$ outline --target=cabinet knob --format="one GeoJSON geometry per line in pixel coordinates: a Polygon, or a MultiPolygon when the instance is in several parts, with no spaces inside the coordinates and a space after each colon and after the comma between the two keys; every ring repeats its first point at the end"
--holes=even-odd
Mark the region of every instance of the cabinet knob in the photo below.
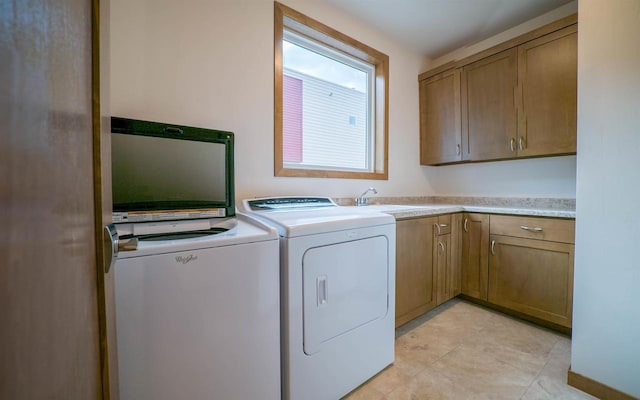
{"type": "Polygon", "coordinates": [[[526,143],[523,137],[521,137],[519,138],[519,142],[518,144],[519,150],[523,150],[526,146],[526,143]]]}
{"type": "Polygon", "coordinates": [[[515,150],[515,138],[511,138],[510,141],[510,148],[511,152],[514,152],[515,150]]]}
{"type": "Polygon", "coordinates": [[[463,230],[466,232],[468,232],[467,223],[468,225],[468,218],[466,218],[464,219],[463,230]]]}
{"type": "Polygon", "coordinates": [[[495,240],[492,240],[491,243],[491,254],[494,255],[495,255],[495,240]]]}
{"type": "Polygon", "coordinates": [[[527,226],[520,226],[521,229],[526,231],[541,232],[543,231],[543,228],[537,227],[532,228],[527,226]]]}
{"type": "Polygon", "coordinates": [[[438,235],[440,235],[441,231],[440,225],[436,223],[434,225],[436,229],[437,232],[435,233],[438,235]]]}
{"type": "Polygon", "coordinates": [[[438,243],[443,253],[445,252],[445,245],[441,242],[438,243]]]}
{"type": "Polygon", "coordinates": [[[459,155],[461,154],[461,146],[462,145],[458,144],[456,146],[457,150],[456,148],[456,154],[459,155]]]}

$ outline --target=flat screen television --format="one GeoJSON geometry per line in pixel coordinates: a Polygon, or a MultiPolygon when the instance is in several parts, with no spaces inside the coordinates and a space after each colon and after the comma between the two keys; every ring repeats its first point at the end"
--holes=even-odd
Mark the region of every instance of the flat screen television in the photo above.
{"type": "Polygon", "coordinates": [[[131,119],[111,117],[111,128],[113,215],[113,222],[118,223],[231,217],[235,215],[234,183],[234,134],[230,132],[131,119]]]}

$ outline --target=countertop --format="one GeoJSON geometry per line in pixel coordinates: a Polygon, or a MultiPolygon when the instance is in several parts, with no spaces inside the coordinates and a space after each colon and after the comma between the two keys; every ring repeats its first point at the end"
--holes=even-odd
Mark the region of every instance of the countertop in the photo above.
{"type": "Polygon", "coordinates": [[[397,219],[415,218],[416,217],[454,213],[461,212],[469,212],[531,216],[549,217],[560,218],[575,219],[576,214],[575,210],[565,209],[541,208],[531,208],[512,206],[490,206],[470,205],[426,204],[372,204],[374,205],[362,206],[372,210],[381,211],[392,215],[397,219]]]}

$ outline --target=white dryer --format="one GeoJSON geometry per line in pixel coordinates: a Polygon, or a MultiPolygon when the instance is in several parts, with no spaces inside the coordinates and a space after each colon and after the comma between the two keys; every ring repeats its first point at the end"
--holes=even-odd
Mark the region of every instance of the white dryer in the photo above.
{"type": "Polygon", "coordinates": [[[243,200],[242,211],[260,219],[277,228],[280,236],[281,247],[282,390],[284,399],[297,400],[336,400],[348,393],[392,363],[394,359],[395,259],[395,221],[392,216],[363,208],[339,207],[328,198],[318,197],[281,197],[243,200]]]}

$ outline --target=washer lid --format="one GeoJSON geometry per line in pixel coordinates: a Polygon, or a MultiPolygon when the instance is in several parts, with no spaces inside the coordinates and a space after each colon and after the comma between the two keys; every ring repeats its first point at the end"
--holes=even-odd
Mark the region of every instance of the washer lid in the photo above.
{"type": "MultiPolygon", "coordinates": [[[[359,208],[338,206],[329,199],[316,197],[313,199],[328,199],[330,204],[323,200],[318,202],[322,205],[310,206],[314,202],[296,201],[303,206],[288,205],[287,207],[281,197],[274,208],[267,207],[256,209],[251,209],[251,204],[266,203],[265,199],[243,200],[242,211],[260,219],[277,228],[280,236],[285,237],[294,237],[381,225],[396,224],[393,216],[373,210],[369,210],[365,207],[359,208]]],[[[297,197],[294,199],[306,199],[303,197],[297,197]]]]}

